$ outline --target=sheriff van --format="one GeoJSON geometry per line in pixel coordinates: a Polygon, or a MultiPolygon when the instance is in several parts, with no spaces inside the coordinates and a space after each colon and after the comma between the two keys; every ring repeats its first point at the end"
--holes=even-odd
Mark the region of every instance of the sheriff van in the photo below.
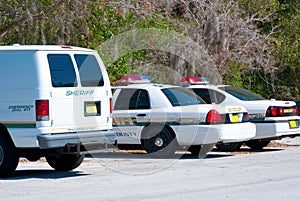
{"type": "Polygon", "coordinates": [[[83,160],[84,154],[88,151],[87,147],[108,147],[101,145],[113,144],[115,134],[112,128],[112,97],[109,79],[104,64],[95,50],[77,47],[65,46],[12,45],[0,47],[0,177],[7,177],[12,175],[18,164],[20,157],[24,157],[31,161],[36,161],[41,157],[45,157],[50,166],[57,170],[71,170],[79,166],[83,160]]]}

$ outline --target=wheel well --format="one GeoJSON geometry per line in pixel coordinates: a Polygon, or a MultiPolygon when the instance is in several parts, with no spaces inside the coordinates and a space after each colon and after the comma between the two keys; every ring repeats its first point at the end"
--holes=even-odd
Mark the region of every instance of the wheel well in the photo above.
{"type": "Polygon", "coordinates": [[[151,124],[146,125],[143,129],[141,133],[141,135],[140,142],[142,146],[144,146],[144,142],[145,136],[150,130],[156,129],[160,129],[160,130],[164,129],[168,129],[170,131],[176,141],[176,135],[172,128],[168,125],[167,124],[157,123],[149,123],[151,124]]]}
{"type": "Polygon", "coordinates": [[[1,123],[0,124],[0,138],[1,136],[3,137],[11,143],[11,146],[12,144],[15,148],[15,146],[11,137],[6,127],[6,126],[1,123]]]}

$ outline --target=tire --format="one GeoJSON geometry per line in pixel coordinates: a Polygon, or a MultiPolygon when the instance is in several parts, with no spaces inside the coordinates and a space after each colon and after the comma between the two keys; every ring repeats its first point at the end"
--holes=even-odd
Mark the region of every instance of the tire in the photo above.
{"type": "Polygon", "coordinates": [[[219,143],[216,145],[217,149],[217,150],[221,151],[230,152],[239,150],[240,148],[243,143],[241,142],[236,142],[234,143],[219,143]]]}
{"type": "Polygon", "coordinates": [[[142,141],[143,147],[147,153],[151,154],[151,156],[158,157],[168,157],[173,156],[178,146],[175,135],[174,134],[171,130],[165,127],[161,126],[157,126],[157,127],[152,126],[148,128],[146,128],[146,130],[143,136],[143,143],[142,141]]]}
{"type": "Polygon", "coordinates": [[[200,152],[201,148],[201,145],[193,145],[188,148],[189,153],[190,151],[193,156],[198,156],[200,152]]]}
{"type": "Polygon", "coordinates": [[[10,141],[6,138],[2,136],[0,136],[0,177],[3,178],[12,176],[18,165],[19,161],[19,156],[16,149],[15,148],[10,141]]]}
{"type": "Polygon", "coordinates": [[[262,149],[268,145],[269,144],[271,140],[251,140],[244,143],[246,144],[246,145],[252,149],[257,150],[262,149]]]}
{"type": "Polygon", "coordinates": [[[53,168],[58,171],[69,171],[74,169],[78,167],[82,162],[84,158],[84,155],[70,154],[63,154],[59,155],[50,155],[46,156],[46,159],[49,165],[53,168]]]}

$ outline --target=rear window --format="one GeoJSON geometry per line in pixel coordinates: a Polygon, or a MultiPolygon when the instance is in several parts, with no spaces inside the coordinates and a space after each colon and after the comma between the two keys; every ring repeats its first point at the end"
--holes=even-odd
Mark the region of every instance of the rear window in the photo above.
{"type": "Polygon", "coordinates": [[[66,54],[48,54],[47,57],[50,69],[51,78],[53,87],[73,87],[77,86],[77,83],[76,76],[73,64],[70,55],[66,54]]]}
{"type": "Polygon", "coordinates": [[[231,86],[224,86],[226,87],[221,87],[219,88],[225,91],[235,97],[241,100],[245,101],[262,100],[267,100],[261,96],[247,90],[231,86]]]}
{"type": "Polygon", "coordinates": [[[170,102],[173,106],[177,106],[194,105],[203,104],[206,102],[203,100],[191,90],[184,88],[176,87],[178,88],[168,88],[162,89],[162,91],[166,96],[170,102]]]}
{"type": "Polygon", "coordinates": [[[99,86],[103,86],[104,84],[103,76],[98,62],[94,55],[78,54],[77,54],[73,57],[75,57],[76,63],[77,64],[80,76],[81,84],[84,87],[99,86]]]}

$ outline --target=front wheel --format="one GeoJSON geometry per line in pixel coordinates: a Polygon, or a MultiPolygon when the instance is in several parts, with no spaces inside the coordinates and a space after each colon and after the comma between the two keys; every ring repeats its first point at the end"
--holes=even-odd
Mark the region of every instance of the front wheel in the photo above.
{"type": "Polygon", "coordinates": [[[19,156],[16,150],[12,144],[6,138],[2,136],[0,136],[0,177],[2,178],[11,176],[15,170],[19,162],[19,156]]]}
{"type": "Polygon", "coordinates": [[[261,149],[265,147],[269,144],[271,140],[252,140],[245,142],[246,145],[252,149],[261,149]]]}
{"type": "Polygon", "coordinates": [[[169,129],[165,127],[162,128],[158,126],[158,127],[147,128],[145,132],[143,142],[143,146],[147,153],[148,153],[155,157],[167,157],[172,156],[175,152],[177,147],[177,143],[176,138],[172,131],[169,129]]]}
{"type": "Polygon", "coordinates": [[[59,155],[50,155],[46,156],[46,159],[49,165],[53,168],[58,171],[69,171],[74,169],[78,167],[82,162],[84,158],[84,155],[70,154],[63,154],[59,155]]]}
{"type": "Polygon", "coordinates": [[[230,152],[234,151],[239,150],[242,144],[241,142],[237,142],[233,143],[218,143],[216,146],[218,150],[223,151],[230,152]]]}

